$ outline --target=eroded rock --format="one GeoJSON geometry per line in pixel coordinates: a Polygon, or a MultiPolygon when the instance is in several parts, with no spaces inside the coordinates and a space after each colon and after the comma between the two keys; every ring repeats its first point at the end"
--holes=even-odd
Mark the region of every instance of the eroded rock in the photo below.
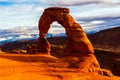
{"type": "MultiPolygon", "coordinates": [[[[64,27],[66,31],[67,37],[67,41],[66,46],[67,44],[66,53],[68,55],[72,55],[87,54],[93,54],[94,52],[94,51],[93,47],[91,43],[87,37],[87,36],[81,26],[76,22],[75,21],[71,15],[69,14],[69,10],[68,8],[53,7],[49,8],[45,9],[45,10],[42,15],[39,21],[39,30],[40,38],[38,40],[38,48],[40,51],[41,52],[45,50],[45,46],[47,48],[49,48],[49,43],[48,43],[46,39],[46,42],[48,45],[40,45],[43,43],[39,40],[46,37],[46,33],[47,34],[51,24],[55,21],[56,21],[64,27]]],[[[46,53],[49,53],[49,49],[47,49],[46,53]]]]}
{"type": "Polygon", "coordinates": [[[46,34],[47,34],[51,24],[55,21],[56,21],[64,27],[67,35],[66,40],[67,38],[66,45],[66,58],[64,59],[68,60],[69,63],[68,68],[77,68],[85,70],[89,72],[96,72],[102,75],[103,75],[107,76],[112,77],[112,74],[106,71],[102,71],[104,70],[100,69],[100,66],[95,56],[94,55],[94,49],[86,34],[79,23],[75,22],[75,21],[71,15],[69,13],[69,9],[67,8],[56,7],[53,7],[49,8],[45,9],[45,10],[42,15],[39,21],[39,35],[40,35],[38,39],[38,50],[41,54],[42,53],[50,54],[50,44],[47,40],[46,38],[46,34]]]}

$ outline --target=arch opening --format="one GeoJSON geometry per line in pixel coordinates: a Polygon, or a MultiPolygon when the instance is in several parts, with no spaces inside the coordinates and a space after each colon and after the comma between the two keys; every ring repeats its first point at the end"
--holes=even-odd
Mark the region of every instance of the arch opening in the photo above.
{"type": "Polygon", "coordinates": [[[62,25],[55,21],[55,22],[52,23],[50,29],[48,31],[49,34],[52,34],[53,38],[55,35],[55,37],[58,36],[64,36],[66,34],[65,31],[65,29],[62,25]],[[64,35],[63,35],[63,34],[64,34],[64,35]]]}

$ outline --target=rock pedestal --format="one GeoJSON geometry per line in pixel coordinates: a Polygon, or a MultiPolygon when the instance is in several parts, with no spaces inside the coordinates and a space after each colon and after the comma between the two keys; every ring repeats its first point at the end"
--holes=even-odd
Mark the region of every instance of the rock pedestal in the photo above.
{"type": "Polygon", "coordinates": [[[0,54],[4,53],[0,48],[0,54]]]}
{"type": "Polygon", "coordinates": [[[46,38],[40,37],[38,39],[38,52],[40,52],[44,54],[50,54],[50,44],[47,40],[46,38]]]}

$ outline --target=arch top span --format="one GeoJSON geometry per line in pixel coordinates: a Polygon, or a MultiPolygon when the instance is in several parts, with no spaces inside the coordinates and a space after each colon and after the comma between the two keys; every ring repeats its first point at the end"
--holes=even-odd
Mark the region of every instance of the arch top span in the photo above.
{"type": "Polygon", "coordinates": [[[70,12],[68,8],[56,7],[49,7],[51,8],[46,8],[45,11],[58,11],[64,13],[69,13],[70,12]]]}

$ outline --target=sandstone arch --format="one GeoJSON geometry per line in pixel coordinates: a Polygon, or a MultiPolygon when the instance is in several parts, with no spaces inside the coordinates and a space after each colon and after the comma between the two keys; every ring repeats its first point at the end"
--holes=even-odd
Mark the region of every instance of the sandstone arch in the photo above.
{"type": "Polygon", "coordinates": [[[53,7],[49,8],[45,9],[45,10],[42,15],[39,21],[39,31],[40,37],[38,39],[38,51],[41,52],[49,54],[50,52],[50,45],[46,38],[45,37],[49,29],[51,24],[55,21],[56,21],[64,27],[67,35],[67,41],[66,45],[67,45],[66,51],[66,55],[76,55],[93,54],[94,52],[94,51],[93,47],[91,43],[87,37],[87,36],[84,31],[80,25],[81,24],[76,23],[72,16],[69,14],[69,10],[68,8],[53,7]]]}
{"type": "Polygon", "coordinates": [[[66,53],[67,57],[64,57],[65,61],[66,59],[69,64],[68,67],[71,68],[78,68],[84,71],[91,72],[97,72],[99,74],[108,76],[112,77],[114,75],[108,71],[107,71],[100,69],[100,66],[95,56],[94,55],[94,49],[91,43],[87,37],[87,36],[84,31],[80,25],[81,24],[76,23],[72,16],[69,14],[69,10],[68,8],[52,7],[50,8],[45,9],[45,10],[39,21],[39,29],[40,33],[39,31],[38,46],[38,51],[41,53],[50,54],[50,44],[45,37],[49,29],[51,24],[55,21],[56,21],[62,25],[65,29],[67,35],[67,39],[66,46],[67,44],[66,53]]]}
{"type": "Polygon", "coordinates": [[[39,21],[39,30],[38,47],[38,51],[41,53],[50,54],[50,44],[45,37],[49,29],[51,24],[52,24],[52,22],[56,21],[62,25],[65,29],[67,35],[67,39],[66,46],[67,44],[66,53],[67,57],[63,58],[70,64],[67,66],[71,68],[76,67],[89,72],[96,72],[102,75],[104,75],[104,73],[108,75],[108,76],[112,76],[112,74],[107,71],[105,71],[101,69],[100,70],[100,66],[95,56],[94,55],[94,49],[91,43],[87,37],[87,36],[84,31],[80,25],[81,24],[76,23],[72,16],[69,13],[69,9],[66,8],[53,7],[49,8],[45,9],[45,10],[39,21]]]}

